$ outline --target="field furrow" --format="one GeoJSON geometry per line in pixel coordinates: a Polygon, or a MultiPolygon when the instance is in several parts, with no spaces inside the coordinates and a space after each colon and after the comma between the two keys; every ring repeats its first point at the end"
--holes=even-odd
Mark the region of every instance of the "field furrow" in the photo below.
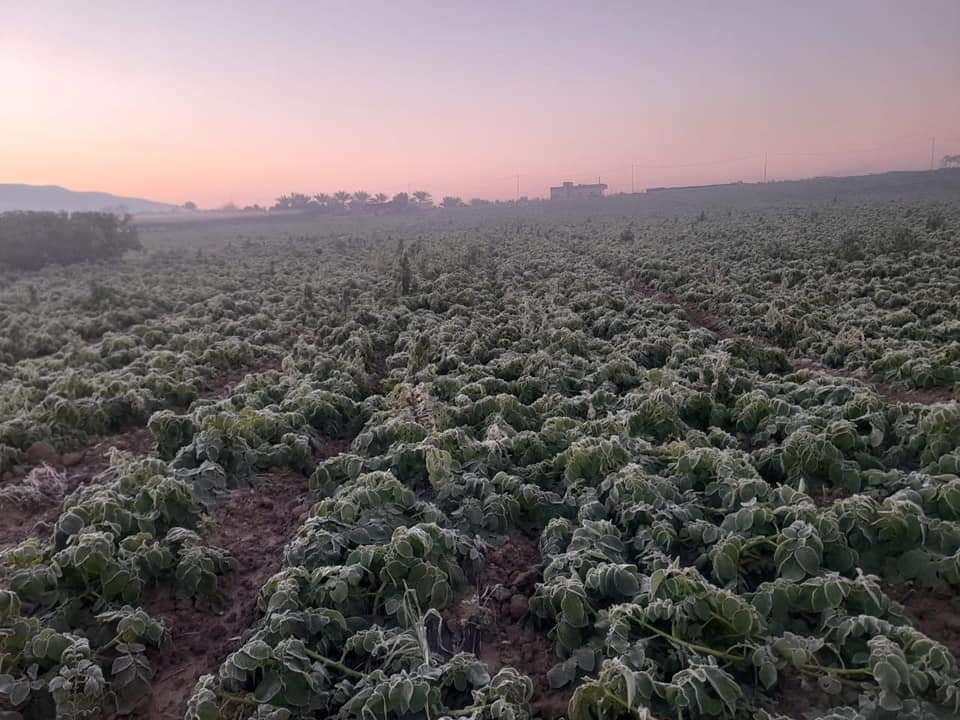
{"type": "MultiPolygon", "coordinates": [[[[37,501],[0,518],[0,707],[15,720],[135,717],[150,720],[558,720],[885,720],[960,714],[960,644],[960,410],[951,384],[960,359],[954,338],[956,249],[939,227],[927,231],[920,208],[908,217],[922,252],[899,247],[844,265],[812,253],[822,240],[800,233],[810,255],[779,259],[749,230],[759,221],[750,213],[721,218],[511,217],[476,225],[418,222],[377,225],[329,237],[300,232],[209,247],[195,262],[141,258],[168,282],[211,284],[142,326],[116,320],[115,329],[2,369],[0,458],[16,467],[33,442],[81,441],[80,426],[145,428],[93,445],[25,485],[37,501]],[[949,269],[942,281],[932,278],[930,254],[949,269]]],[[[895,207],[830,209],[828,227],[896,225],[895,207]]],[[[803,229],[804,216],[770,209],[762,223],[785,236],[803,229]]]]}

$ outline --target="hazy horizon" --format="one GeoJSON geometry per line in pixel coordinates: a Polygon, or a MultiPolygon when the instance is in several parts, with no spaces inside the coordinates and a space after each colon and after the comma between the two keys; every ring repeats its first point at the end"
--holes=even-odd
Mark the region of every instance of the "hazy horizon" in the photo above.
{"type": "Polygon", "coordinates": [[[606,3],[599,7],[554,3],[462,5],[440,9],[418,2],[386,7],[247,3],[170,4],[152,7],[111,2],[80,5],[45,2],[7,7],[0,35],[0,76],[8,95],[0,112],[0,182],[56,185],[176,203],[269,203],[281,192],[396,191],[423,189],[439,195],[509,199],[519,193],[537,197],[562,180],[607,182],[613,192],[629,190],[648,186],[762,179],[765,155],[769,180],[929,167],[931,138],[937,138],[936,157],[960,151],[960,2],[940,0],[911,3],[860,0],[841,3],[694,2],[667,8],[656,4],[606,3]]]}

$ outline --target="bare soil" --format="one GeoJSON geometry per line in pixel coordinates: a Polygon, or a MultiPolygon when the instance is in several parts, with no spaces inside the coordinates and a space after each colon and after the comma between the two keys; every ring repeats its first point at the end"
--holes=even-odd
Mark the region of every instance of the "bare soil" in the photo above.
{"type": "Polygon", "coordinates": [[[658,290],[638,282],[634,282],[630,286],[642,296],[664,303],[677,306],[683,311],[684,317],[690,324],[709,330],[724,339],[747,337],[734,331],[718,316],[708,313],[693,305],[686,303],[671,293],[658,290]]]}
{"type": "Polygon", "coordinates": [[[818,687],[816,679],[792,670],[789,666],[779,674],[777,688],[779,699],[767,705],[776,713],[799,720],[811,716],[817,716],[835,707],[855,702],[855,698],[847,698],[826,694],[818,687]]]}
{"type": "Polygon", "coordinates": [[[352,438],[339,438],[335,439],[325,439],[321,445],[313,453],[314,459],[318,464],[322,461],[348,451],[352,442],[352,438]]]}
{"type": "MultiPolygon", "coordinates": [[[[956,657],[960,658],[960,600],[945,593],[917,589],[907,585],[884,586],[884,591],[892,598],[901,603],[917,622],[917,626],[923,633],[947,647],[956,657]]],[[[778,683],[779,699],[772,704],[772,709],[793,718],[803,718],[820,713],[854,699],[827,695],[818,688],[815,680],[798,673],[794,674],[784,670],[778,683]]]]}
{"type": "Polygon", "coordinates": [[[795,370],[808,369],[819,373],[858,381],[887,401],[893,403],[933,404],[955,400],[955,393],[952,389],[943,387],[939,388],[915,389],[873,381],[866,377],[864,373],[852,371],[840,368],[831,368],[815,361],[808,359],[801,359],[791,362],[795,370]]]}
{"type": "Polygon", "coordinates": [[[269,577],[280,569],[283,550],[287,542],[304,520],[311,503],[306,478],[288,470],[272,472],[253,488],[237,490],[228,495],[213,511],[214,528],[204,536],[205,542],[228,550],[238,562],[238,569],[223,579],[224,604],[220,613],[175,599],[174,588],[166,586],[144,606],[152,616],[163,619],[171,631],[170,642],[150,657],[156,672],[149,701],[137,716],[146,720],[178,720],[182,717],[196,681],[203,674],[214,672],[230,652],[239,646],[243,634],[253,626],[257,618],[256,602],[260,588],[269,577]]]}
{"type": "MultiPolygon", "coordinates": [[[[85,448],[60,454],[51,448],[33,458],[28,457],[28,464],[17,468],[0,480],[0,549],[14,545],[30,537],[38,537],[48,533],[61,513],[63,499],[78,487],[96,481],[101,473],[109,467],[109,457],[112,449],[127,451],[137,457],[147,456],[154,450],[155,444],[152,434],[146,427],[139,427],[97,439],[85,448]],[[40,493],[15,490],[16,486],[33,485],[38,475],[47,473],[50,468],[59,476],[58,481],[40,493]],[[5,498],[3,489],[13,489],[5,498]]],[[[226,398],[246,375],[279,368],[279,363],[272,362],[227,373],[212,381],[203,389],[207,397],[226,398]]]]}
{"type": "MultiPolygon", "coordinates": [[[[304,521],[312,504],[307,478],[290,470],[274,470],[252,488],[235,490],[218,503],[212,512],[213,528],[204,534],[205,543],[227,549],[238,562],[238,569],[224,577],[222,587],[224,601],[219,614],[208,608],[177,601],[174,588],[165,585],[144,607],[152,616],[163,619],[171,630],[170,642],[150,657],[156,673],[152,685],[152,694],[137,716],[146,720],[181,720],[198,677],[214,672],[230,653],[238,648],[245,633],[252,628],[258,618],[257,597],[264,582],[281,568],[283,551],[287,543],[304,521]]],[[[349,446],[350,439],[331,439],[324,442],[315,454],[318,461],[338,454],[349,446]]]]}
{"type": "Polygon", "coordinates": [[[224,373],[206,383],[201,392],[201,397],[210,398],[221,400],[230,396],[237,385],[241,383],[247,375],[261,373],[273,370],[279,370],[280,362],[269,362],[255,366],[242,368],[224,373]]]}
{"type": "Polygon", "coordinates": [[[147,455],[153,449],[153,437],[146,428],[140,428],[101,439],[85,449],[53,458],[51,463],[30,468],[0,484],[0,490],[8,491],[0,494],[0,548],[16,544],[30,537],[39,537],[49,532],[61,513],[63,499],[77,488],[97,481],[103,471],[109,467],[110,452],[114,449],[127,451],[137,456],[147,455]],[[39,492],[21,492],[39,484],[43,486],[39,492]],[[49,476],[52,471],[56,479],[49,476]]]}
{"type": "Polygon", "coordinates": [[[492,675],[508,665],[533,679],[535,691],[531,705],[535,716],[551,720],[565,716],[573,688],[552,689],[545,675],[559,661],[545,632],[534,627],[528,612],[528,601],[542,577],[542,560],[536,543],[521,535],[513,535],[501,546],[489,552],[478,582],[478,591],[463,595],[444,615],[445,625],[452,634],[454,649],[475,653],[485,663],[492,675]]]}
{"type": "Polygon", "coordinates": [[[932,639],[941,643],[951,651],[956,658],[960,659],[960,598],[941,591],[922,590],[907,585],[885,586],[884,591],[893,599],[902,604],[910,615],[916,620],[918,629],[932,639]]]}

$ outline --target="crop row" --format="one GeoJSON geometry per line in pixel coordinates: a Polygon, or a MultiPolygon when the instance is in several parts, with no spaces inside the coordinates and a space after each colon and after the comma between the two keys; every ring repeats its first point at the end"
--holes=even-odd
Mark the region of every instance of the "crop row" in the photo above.
{"type": "MultiPolygon", "coordinates": [[[[158,458],[118,461],[106,481],[71,495],[50,538],[28,541],[4,554],[0,701],[24,717],[84,717],[133,708],[150,686],[149,647],[162,643],[166,629],[142,611],[143,600],[156,585],[176,584],[185,598],[213,605],[232,558],[203,542],[202,510],[271,467],[286,466],[308,477],[314,507],[284,549],[281,569],[259,589],[257,620],[231,654],[198,681],[185,713],[189,720],[252,718],[530,718],[546,694],[562,697],[571,719],[769,717],[790,713],[799,688],[820,718],[922,717],[930,711],[960,713],[960,670],[951,648],[922,632],[889,591],[908,585],[939,592],[960,587],[960,409],[955,402],[926,406],[885,401],[859,382],[790,367],[786,353],[742,337],[725,338],[688,323],[673,307],[633,292],[604,250],[589,251],[576,228],[513,225],[475,230],[465,246],[438,230],[409,244],[358,242],[330,272],[359,271],[358,288],[332,273],[313,317],[302,310],[303,292],[277,304],[281,368],[250,376],[227,395],[153,413],[149,420],[158,458]],[[540,549],[532,594],[520,598],[518,621],[547,638],[554,657],[544,679],[527,667],[494,667],[484,605],[518,592],[480,584],[491,551],[520,538],[540,549]],[[450,618],[467,616],[479,624],[480,648],[450,634],[450,618]],[[317,445],[328,437],[353,438],[349,451],[317,463],[317,445]]],[[[297,247],[256,261],[290,268],[289,285],[300,288],[297,247]]],[[[270,301],[277,273],[248,290],[270,301]]],[[[251,317],[235,309],[238,326],[251,317]]]]}

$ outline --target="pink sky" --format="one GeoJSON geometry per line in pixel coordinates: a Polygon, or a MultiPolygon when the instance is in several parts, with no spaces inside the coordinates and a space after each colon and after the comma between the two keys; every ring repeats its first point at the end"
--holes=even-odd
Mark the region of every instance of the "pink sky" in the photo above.
{"type": "Polygon", "coordinates": [[[513,198],[519,173],[522,195],[539,196],[560,180],[592,181],[598,176],[614,190],[629,190],[632,163],[636,186],[760,179],[766,152],[771,179],[928,166],[931,137],[938,137],[937,155],[960,152],[960,4],[957,0],[715,1],[595,3],[536,2],[440,3],[38,2],[0,0],[0,182],[51,184],[209,206],[270,201],[282,192],[429,190],[438,196],[513,198]]]}

